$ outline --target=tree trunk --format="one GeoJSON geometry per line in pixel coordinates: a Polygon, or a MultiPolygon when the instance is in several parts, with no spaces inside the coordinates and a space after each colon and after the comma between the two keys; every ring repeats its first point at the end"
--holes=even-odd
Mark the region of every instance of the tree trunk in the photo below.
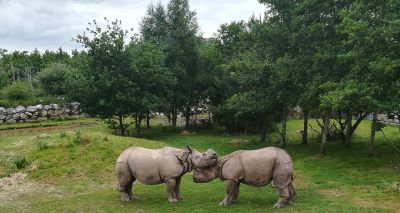
{"type": "Polygon", "coordinates": [[[174,106],[171,113],[171,114],[172,125],[175,129],[177,125],[177,110],[174,106]]]}
{"type": "Polygon", "coordinates": [[[329,121],[330,123],[329,113],[325,111],[323,121],[324,119],[323,128],[322,140],[321,143],[320,154],[324,156],[326,155],[326,145],[329,132],[329,121]]]}
{"type": "Polygon", "coordinates": [[[146,115],[146,122],[147,128],[150,128],[150,111],[148,111],[146,115]]]}
{"type": "Polygon", "coordinates": [[[122,115],[118,115],[119,121],[119,128],[122,136],[125,136],[125,129],[123,125],[123,116],[122,115]]]}
{"type": "Polygon", "coordinates": [[[264,114],[261,125],[261,129],[260,142],[264,142],[266,141],[267,127],[268,122],[268,118],[266,114],[264,114]]]}
{"type": "Polygon", "coordinates": [[[366,113],[364,114],[360,113],[359,118],[358,116],[357,120],[353,126],[352,125],[350,136],[352,136],[355,131],[358,127],[359,125],[364,119],[368,114],[366,113]]]}
{"type": "Polygon", "coordinates": [[[303,141],[302,139],[302,144],[307,144],[308,142],[308,113],[310,113],[306,110],[304,110],[304,119],[303,132],[302,137],[303,141]]]}
{"type": "Polygon", "coordinates": [[[136,117],[135,121],[136,133],[138,135],[140,134],[141,126],[141,121],[142,119],[139,113],[137,113],[135,117],[136,117]]]}
{"type": "Polygon", "coordinates": [[[284,107],[282,112],[282,116],[281,131],[280,146],[281,148],[285,148],[286,144],[286,128],[287,116],[286,107],[284,107]]]}
{"type": "Polygon", "coordinates": [[[191,108],[188,106],[186,106],[185,109],[185,114],[184,112],[185,116],[184,114],[185,118],[185,128],[189,128],[190,124],[190,116],[191,108]]]}
{"type": "Polygon", "coordinates": [[[375,135],[376,131],[375,127],[377,120],[377,114],[375,111],[373,114],[373,119],[371,127],[370,139],[370,143],[369,148],[368,155],[371,156],[374,154],[374,149],[375,135]]]}
{"type": "Polygon", "coordinates": [[[352,131],[352,127],[353,129],[352,122],[352,112],[348,112],[346,115],[346,119],[345,123],[346,121],[345,143],[346,146],[349,146],[351,142],[350,137],[351,139],[352,131]]]}

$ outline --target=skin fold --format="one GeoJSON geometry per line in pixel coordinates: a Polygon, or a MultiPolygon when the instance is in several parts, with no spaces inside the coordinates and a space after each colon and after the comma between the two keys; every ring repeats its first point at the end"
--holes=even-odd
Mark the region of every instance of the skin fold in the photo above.
{"type": "Polygon", "coordinates": [[[118,189],[122,201],[129,201],[135,198],[132,192],[132,184],[137,180],[144,184],[150,185],[166,183],[168,196],[168,202],[174,203],[183,198],[179,191],[181,178],[185,173],[189,172],[194,168],[204,168],[217,164],[217,155],[214,150],[210,149],[203,153],[197,151],[187,146],[185,149],[180,149],[169,147],[165,147],[161,149],[150,149],[138,147],[132,147],[125,150],[121,153],[116,163],[116,173],[118,181],[118,189]]]}
{"type": "Polygon", "coordinates": [[[205,183],[215,179],[219,178],[225,182],[225,198],[220,203],[220,205],[227,205],[237,200],[239,193],[239,188],[241,183],[252,186],[259,187],[265,186],[272,181],[278,191],[279,199],[273,207],[276,208],[280,208],[293,199],[296,193],[292,183],[293,179],[293,166],[292,159],[285,150],[273,147],[262,148],[264,149],[252,150],[242,150],[236,151],[226,156],[221,157],[218,161],[217,164],[203,169],[199,168],[193,171],[193,181],[197,183],[205,183]]]}

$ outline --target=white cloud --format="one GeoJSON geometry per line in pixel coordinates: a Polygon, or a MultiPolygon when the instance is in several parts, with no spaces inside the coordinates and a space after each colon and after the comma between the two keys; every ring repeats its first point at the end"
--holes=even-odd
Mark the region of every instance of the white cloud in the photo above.
{"type": "MultiPolygon", "coordinates": [[[[60,47],[69,50],[81,47],[71,39],[84,31],[88,23],[94,19],[98,20],[106,17],[112,20],[117,19],[121,20],[124,28],[129,29],[133,27],[137,32],[139,22],[144,15],[147,7],[151,2],[151,0],[67,0],[37,0],[33,1],[29,0],[0,0],[0,48],[4,48],[10,50],[32,50],[37,47],[39,50],[50,49],[54,50],[60,47]]],[[[204,36],[209,37],[215,33],[221,24],[242,19],[247,20],[253,13],[257,16],[261,15],[265,9],[264,5],[259,4],[257,0],[191,0],[190,5],[192,10],[196,10],[199,24],[204,36]]],[[[166,5],[169,0],[162,0],[161,2],[166,5]]]]}

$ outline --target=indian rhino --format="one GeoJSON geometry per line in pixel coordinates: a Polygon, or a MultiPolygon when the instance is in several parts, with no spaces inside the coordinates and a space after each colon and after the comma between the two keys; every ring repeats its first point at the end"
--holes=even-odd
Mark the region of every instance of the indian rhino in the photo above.
{"type": "Polygon", "coordinates": [[[116,163],[116,173],[118,181],[118,191],[120,191],[121,201],[129,201],[134,199],[132,191],[132,184],[137,180],[142,183],[150,185],[166,183],[168,195],[168,202],[173,203],[183,199],[179,191],[181,178],[185,173],[192,171],[193,168],[202,168],[214,165],[217,163],[217,155],[215,151],[210,149],[203,153],[201,153],[193,149],[189,146],[186,146],[185,149],[181,149],[166,147],[156,150],[138,147],[132,147],[125,150],[121,153],[116,163]]]}
{"type": "Polygon", "coordinates": [[[225,198],[221,201],[219,205],[227,205],[238,199],[240,182],[248,185],[258,187],[264,186],[273,181],[273,185],[278,189],[279,201],[272,207],[276,208],[280,208],[293,199],[296,193],[292,183],[293,179],[293,166],[292,159],[285,150],[273,147],[268,147],[262,149],[245,151],[245,150],[236,151],[226,156],[219,158],[217,164],[203,169],[195,169],[193,172],[193,181],[197,183],[206,183],[218,177],[225,182],[225,198]]]}

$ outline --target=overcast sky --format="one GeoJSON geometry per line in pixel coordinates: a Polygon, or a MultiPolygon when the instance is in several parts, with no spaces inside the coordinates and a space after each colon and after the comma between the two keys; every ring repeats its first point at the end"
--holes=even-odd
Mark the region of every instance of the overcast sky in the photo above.
{"type": "MultiPolygon", "coordinates": [[[[87,23],[94,19],[101,20],[106,17],[112,20],[117,18],[122,21],[123,27],[126,29],[134,28],[137,33],[139,20],[144,16],[147,6],[152,2],[158,2],[158,0],[51,0],[0,0],[0,47],[10,51],[15,50],[32,50],[36,48],[42,51],[46,49],[55,50],[59,47],[69,51],[75,48],[80,48],[80,45],[70,40],[86,29],[87,23]]],[[[260,16],[264,13],[265,9],[264,5],[259,4],[257,0],[190,0],[191,9],[196,11],[199,24],[202,32],[205,37],[210,37],[215,33],[221,24],[230,22],[234,20],[247,20],[252,15],[260,16]]],[[[165,6],[169,0],[160,0],[165,6]]]]}

